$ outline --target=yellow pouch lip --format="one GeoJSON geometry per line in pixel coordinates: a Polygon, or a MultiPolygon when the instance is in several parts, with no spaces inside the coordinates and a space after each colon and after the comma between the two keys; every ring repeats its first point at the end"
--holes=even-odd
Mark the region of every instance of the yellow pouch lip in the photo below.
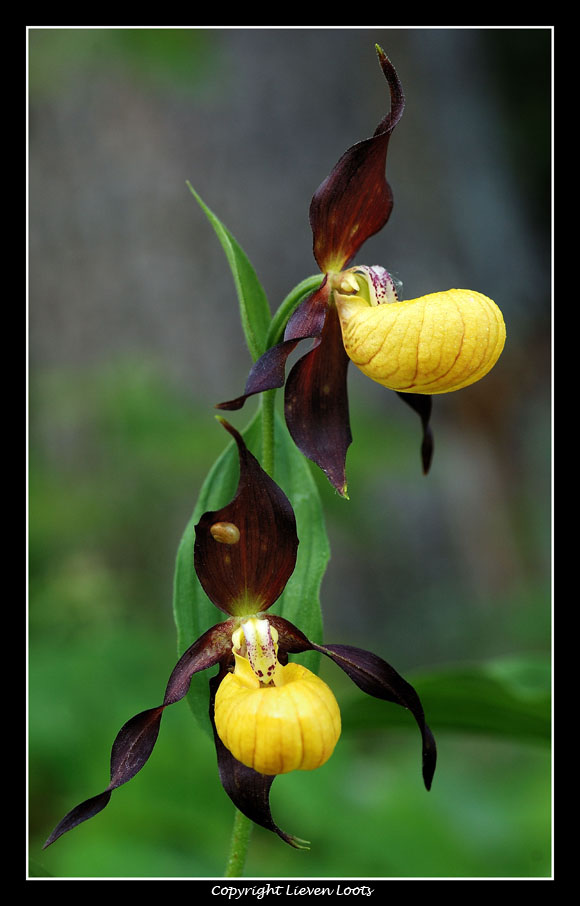
{"type": "Polygon", "coordinates": [[[359,295],[344,295],[335,291],[334,296],[339,316],[345,349],[350,359],[366,376],[388,388],[401,392],[435,394],[455,391],[478,381],[494,367],[504,347],[506,336],[505,324],[500,309],[490,298],[474,291],[452,289],[445,292],[434,293],[413,299],[372,306],[359,295]]]}

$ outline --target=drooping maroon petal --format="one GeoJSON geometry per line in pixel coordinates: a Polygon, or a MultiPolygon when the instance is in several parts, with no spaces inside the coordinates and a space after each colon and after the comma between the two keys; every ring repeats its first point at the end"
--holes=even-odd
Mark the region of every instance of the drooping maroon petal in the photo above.
{"type": "Polygon", "coordinates": [[[165,707],[182,699],[188,691],[192,675],[231,655],[231,636],[234,626],[231,620],[210,629],[193,644],[184,654],[174,669],[169,680],[162,705],[143,711],[129,720],[119,731],[112,747],[109,785],[102,793],[85,801],[70,811],[55,828],[45,843],[44,848],[55,842],[61,835],[97,814],[108,804],[113,790],[132,779],[141,769],[147,761],[157,740],[162,715],[165,707]]]}
{"type": "Polygon", "coordinates": [[[387,222],[393,206],[392,192],[385,178],[386,156],[390,137],[404,110],[404,95],[395,69],[382,50],[377,46],[379,61],[389,87],[391,102],[390,112],[381,120],[373,136],[352,146],[340,159],[330,174],[314,194],[310,209],[310,220],[314,241],[314,256],[322,272],[338,272],[344,269],[368,238],[378,232],[387,222]]]}
{"type": "Polygon", "coordinates": [[[268,621],[278,630],[280,652],[298,653],[308,650],[316,650],[331,658],[353,681],[364,692],[374,697],[397,704],[409,710],[413,715],[420,729],[422,741],[423,777],[426,788],[430,789],[436,765],[436,743],[433,735],[426,723],[423,709],[419,697],[413,687],[386,662],[375,654],[349,645],[320,645],[310,642],[299,629],[283,618],[269,614],[268,621]]]}
{"type": "Polygon", "coordinates": [[[283,341],[265,352],[254,364],[249,374],[243,395],[235,399],[218,404],[216,408],[229,411],[240,410],[248,397],[264,391],[279,388],[284,385],[286,361],[301,340],[319,337],[323,329],[330,292],[326,278],[319,288],[307,298],[303,300],[291,316],[286,327],[283,341]]]}
{"type": "Polygon", "coordinates": [[[266,473],[248,450],[240,434],[223,419],[222,424],[234,438],[238,447],[240,470],[238,489],[233,500],[220,510],[205,512],[196,527],[196,539],[194,549],[194,566],[201,584],[211,601],[224,612],[237,616],[265,610],[275,602],[282,592],[295,567],[298,543],[295,518],[291,505],[282,491],[266,473]],[[215,527],[228,526],[233,540],[223,540],[224,534],[215,527]],[[237,535],[231,531],[233,526],[237,531],[237,535]]]}
{"type": "Polygon", "coordinates": [[[425,716],[419,697],[413,687],[388,664],[373,653],[348,645],[314,645],[313,647],[330,657],[363,691],[374,697],[397,704],[411,711],[419,727],[422,737],[423,777],[426,788],[430,789],[436,765],[436,746],[434,736],[425,721],[425,716]]]}
{"type": "Polygon", "coordinates": [[[272,817],[269,802],[269,791],[276,776],[261,774],[239,762],[224,745],[216,731],[214,717],[214,705],[216,692],[223,677],[223,671],[210,680],[210,714],[214,735],[220,780],[225,791],[239,811],[252,821],[264,828],[277,834],[285,842],[297,849],[308,848],[306,841],[287,833],[277,826],[272,817]]]}
{"type": "Polygon", "coordinates": [[[331,307],[328,311],[321,337],[316,346],[295,364],[287,379],[285,393],[285,418],[290,433],[294,441],[303,454],[318,465],[326,474],[331,483],[342,496],[347,496],[345,468],[347,451],[352,439],[349,420],[347,385],[347,372],[349,361],[343,345],[339,319],[335,308],[331,307]]]}
{"type": "Polygon", "coordinates": [[[423,472],[426,475],[429,471],[432,460],[434,448],[434,443],[432,430],[430,424],[430,420],[432,409],[432,396],[424,394],[406,393],[397,392],[398,396],[418,414],[421,420],[423,431],[423,437],[421,447],[421,456],[423,472]]]}

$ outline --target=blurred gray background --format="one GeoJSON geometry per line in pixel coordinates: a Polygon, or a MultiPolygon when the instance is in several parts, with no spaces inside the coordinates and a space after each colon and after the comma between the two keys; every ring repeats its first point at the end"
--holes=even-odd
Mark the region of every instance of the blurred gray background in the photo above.
{"type": "MultiPolygon", "coordinates": [[[[492,296],[503,310],[509,339],[495,370],[479,385],[434,400],[435,460],[428,479],[420,474],[417,418],[393,395],[352,371],[349,386],[354,440],[348,459],[350,502],[338,499],[317,472],[333,553],[322,591],[328,641],[380,642],[398,669],[549,647],[550,487],[550,96],[551,32],[547,29],[378,29],[32,29],[29,34],[31,609],[33,630],[65,639],[119,621],[148,619],[172,635],[171,586],[175,550],[205,475],[225,442],[213,422],[213,404],[241,393],[250,364],[239,321],[235,291],[221,246],[185,184],[189,181],[246,250],[275,310],[292,286],[316,271],[308,215],[310,197],[346,148],[371,134],[386,111],[389,96],[373,48],[377,41],[397,67],[407,98],[406,111],[391,140],[386,170],[396,204],[386,229],[367,243],[356,261],[386,266],[403,284],[404,298],[453,287],[470,288],[492,296]]],[[[256,408],[250,403],[231,420],[241,428],[256,408]]]]}

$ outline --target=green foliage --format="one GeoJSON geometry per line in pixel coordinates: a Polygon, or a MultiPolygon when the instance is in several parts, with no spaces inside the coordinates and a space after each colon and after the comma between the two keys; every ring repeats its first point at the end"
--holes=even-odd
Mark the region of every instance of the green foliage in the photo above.
{"type": "Polygon", "coordinates": [[[211,223],[223,247],[233,276],[238,298],[242,325],[252,359],[257,360],[267,349],[267,338],[270,325],[270,311],[265,293],[248,258],[233,236],[205,204],[189,183],[189,188],[211,223]]]}

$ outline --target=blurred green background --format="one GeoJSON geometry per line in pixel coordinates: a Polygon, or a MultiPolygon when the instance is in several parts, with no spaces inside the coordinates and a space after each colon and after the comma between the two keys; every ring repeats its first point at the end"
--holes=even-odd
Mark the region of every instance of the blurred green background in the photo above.
{"type": "MultiPolygon", "coordinates": [[[[495,371],[474,387],[434,400],[435,459],[428,479],[420,474],[418,421],[396,397],[351,370],[349,388],[354,441],[347,460],[350,501],[339,499],[315,469],[333,553],[321,591],[326,641],[355,643],[381,655],[417,686],[438,742],[441,757],[431,793],[421,787],[417,727],[386,704],[379,711],[329,663],[321,667],[342,705],[345,728],[334,757],[320,771],[277,778],[271,795],[274,818],[284,829],[313,841],[310,853],[295,852],[260,828],[254,831],[246,873],[250,877],[547,877],[551,872],[549,712],[550,594],[550,30],[541,29],[43,29],[29,31],[30,353],[29,794],[32,874],[55,877],[220,877],[229,843],[233,809],[218,780],[213,743],[196,727],[185,701],[165,713],[157,749],[141,774],[116,792],[106,811],[42,852],[42,842],[69,808],[106,787],[111,742],[129,716],[159,703],[177,654],[171,602],[174,555],[205,475],[225,444],[212,406],[241,392],[250,362],[241,335],[234,288],[219,242],[184,184],[188,179],[249,254],[274,310],[291,287],[315,271],[307,209],[314,191],[347,146],[371,134],[385,110],[385,87],[373,49],[378,41],[396,65],[407,96],[407,110],[390,143],[387,172],[396,200],[390,223],[364,247],[360,263],[384,265],[403,281],[405,298],[453,286],[474,288],[494,298],[504,312],[509,338],[495,371]]],[[[256,409],[253,401],[230,421],[242,428],[256,409]]]]}

